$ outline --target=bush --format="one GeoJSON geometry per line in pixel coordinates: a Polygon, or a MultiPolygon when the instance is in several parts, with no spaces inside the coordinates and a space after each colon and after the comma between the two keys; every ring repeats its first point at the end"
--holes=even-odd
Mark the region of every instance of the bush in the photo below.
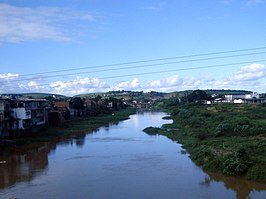
{"type": "Polygon", "coordinates": [[[211,159],[213,159],[213,155],[210,149],[204,147],[200,147],[194,146],[193,152],[191,154],[191,156],[190,156],[193,161],[195,161],[195,163],[201,166],[203,165],[211,159]]]}
{"type": "Polygon", "coordinates": [[[233,126],[231,124],[223,122],[224,123],[220,123],[216,128],[215,131],[215,135],[218,136],[234,136],[235,134],[235,132],[233,126]]]}
{"type": "Polygon", "coordinates": [[[235,153],[227,158],[223,165],[224,166],[223,173],[227,174],[228,175],[244,175],[252,165],[252,163],[244,147],[242,145],[235,153]]]}

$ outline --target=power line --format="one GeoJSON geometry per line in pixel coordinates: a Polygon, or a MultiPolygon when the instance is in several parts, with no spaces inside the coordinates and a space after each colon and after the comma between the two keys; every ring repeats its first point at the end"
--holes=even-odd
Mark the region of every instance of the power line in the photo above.
{"type": "MultiPolygon", "coordinates": [[[[71,73],[65,74],[51,75],[43,77],[45,78],[49,78],[67,76],[71,76],[83,74],[88,74],[92,73],[105,72],[122,70],[131,69],[142,68],[154,66],[170,65],[172,64],[185,63],[192,62],[205,61],[218,59],[231,58],[245,56],[257,55],[262,54],[266,54],[266,52],[256,52],[254,53],[249,53],[232,55],[220,56],[204,58],[195,59],[176,61],[172,62],[168,62],[149,64],[141,65],[137,66],[119,67],[120,68],[104,69],[91,71],[85,72],[71,73]]],[[[40,77],[33,77],[29,78],[25,78],[17,80],[10,80],[10,82],[19,82],[23,81],[28,80],[40,79],[40,77]]],[[[41,74],[40,72],[39,74],[41,74]]]]}
{"type": "Polygon", "coordinates": [[[175,72],[180,71],[195,70],[200,69],[213,68],[229,66],[236,65],[248,64],[256,62],[265,62],[266,60],[266,59],[262,60],[258,60],[246,62],[241,62],[233,63],[223,64],[213,65],[197,67],[182,68],[178,69],[167,70],[155,71],[151,72],[139,73],[124,75],[112,76],[100,78],[97,79],[108,79],[124,77],[137,76],[144,75],[157,74],[162,73],[175,72]]]}
{"type": "MultiPolygon", "coordinates": [[[[237,65],[248,64],[258,62],[266,62],[266,59],[261,59],[263,60],[255,60],[243,62],[227,63],[223,64],[211,65],[196,67],[183,68],[167,70],[154,71],[141,73],[130,74],[118,75],[114,76],[110,76],[98,78],[96,79],[110,79],[123,77],[138,76],[147,75],[163,73],[173,72],[182,71],[194,70],[210,68],[224,67],[229,66],[237,65]]],[[[45,83],[47,84],[40,84],[37,86],[46,86],[51,84],[49,83],[45,83]]],[[[69,81],[66,83],[72,83],[75,81],[69,81]]]]}
{"type": "Polygon", "coordinates": [[[84,67],[65,69],[61,70],[47,71],[43,72],[35,73],[20,75],[21,76],[27,76],[40,75],[54,73],[58,73],[72,71],[89,69],[98,68],[110,67],[115,66],[126,65],[144,63],[148,62],[163,61],[175,59],[178,59],[196,57],[205,56],[223,54],[240,52],[249,51],[261,50],[266,49],[266,45],[265,47],[250,48],[244,49],[240,49],[225,51],[220,51],[208,53],[196,54],[180,56],[169,57],[163,58],[154,59],[142,60],[126,62],[110,64],[101,65],[88,67],[84,67]]]}

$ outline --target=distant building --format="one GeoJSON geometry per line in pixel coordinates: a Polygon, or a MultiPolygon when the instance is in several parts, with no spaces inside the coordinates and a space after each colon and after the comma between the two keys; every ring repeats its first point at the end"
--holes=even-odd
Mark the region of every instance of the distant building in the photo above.
{"type": "Polygon", "coordinates": [[[13,99],[15,100],[11,100],[11,115],[14,120],[11,127],[14,132],[18,131],[19,133],[28,132],[30,131],[34,133],[40,130],[40,128],[48,123],[48,116],[49,110],[47,102],[47,100],[43,99],[13,99]]]}
{"type": "Polygon", "coordinates": [[[254,93],[246,94],[240,94],[242,95],[235,94],[237,95],[232,94],[228,95],[224,95],[223,97],[215,99],[214,102],[215,103],[230,103],[239,104],[244,103],[248,104],[261,103],[266,103],[266,100],[265,95],[259,94],[255,92],[254,93]]]}

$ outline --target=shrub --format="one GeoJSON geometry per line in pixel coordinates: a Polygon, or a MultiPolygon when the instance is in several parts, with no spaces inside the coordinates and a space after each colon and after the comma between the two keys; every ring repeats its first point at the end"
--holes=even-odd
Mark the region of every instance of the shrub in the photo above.
{"type": "Polygon", "coordinates": [[[231,124],[223,122],[224,123],[220,123],[216,128],[215,131],[215,135],[218,136],[234,136],[235,134],[235,132],[233,126],[231,124]]]}
{"type": "Polygon", "coordinates": [[[234,154],[230,155],[224,163],[223,165],[224,167],[223,171],[225,174],[232,175],[244,175],[252,165],[252,163],[244,147],[242,145],[234,154]]]}
{"type": "Polygon", "coordinates": [[[196,164],[200,165],[204,165],[205,163],[211,159],[213,159],[213,155],[210,149],[203,147],[198,147],[194,146],[193,153],[191,153],[191,159],[193,159],[194,160],[196,164]]]}

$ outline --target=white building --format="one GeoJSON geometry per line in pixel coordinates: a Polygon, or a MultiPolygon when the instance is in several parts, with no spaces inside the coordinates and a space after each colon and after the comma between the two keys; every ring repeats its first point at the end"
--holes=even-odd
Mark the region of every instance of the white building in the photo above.
{"type": "Polygon", "coordinates": [[[232,103],[245,103],[245,102],[250,100],[253,99],[259,99],[259,94],[255,92],[248,94],[244,94],[238,95],[240,94],[234,95],[235,94],[228,95],[224,95],[224,99],[223,102],[232,103]]]}
{"type": "Polygon", "coordinates": [[[23,129],[28,129],[46,124],[48,121],[48,113],[47,100],[43,99],[25,99],[19,100],[15,99],[17,100],[12,100],[11,105],[11,116],[13,117],[14,121],[12,125],[12,129],[14,130],[23,129]]]}

